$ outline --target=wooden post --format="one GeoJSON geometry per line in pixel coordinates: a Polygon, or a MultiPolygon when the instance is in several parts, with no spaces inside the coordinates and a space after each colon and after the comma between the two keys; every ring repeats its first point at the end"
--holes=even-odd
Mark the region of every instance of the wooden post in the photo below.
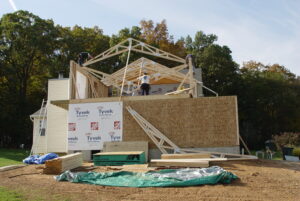
{"type": "Polygon", "coordinates": [[[202,84],[198,83],[197,84],[197,89],[198,97],[203,97],[204,96],[203,91],[203,84],[202,73],[202,69],[203,68],[199,67],[199,77],[195,78],[198,79],[201,83],[202,84]]]}
{"type": "Polygon", "coordinates": [[[69,99],[75,99],[76,97],[76,86],[75,88],[76,82],[76,64],[72,59],[70,62],[70,70],[69,77],[70,83],[68,84],[70,84],[69,88],[70,90],[69,99]]]}
{"type": "Polygon", "coordinates": [[[189,75],[189,79],[190,83],[189,81],[190,85],[189,83],[191,89],[189,93],[192,97],[197,97],[196,88],[195,84],[197,84],[194,81],[194,73],[192,61],[192,57],[189,57],[188,59],[189,73],[188,71],[189,75]]]}

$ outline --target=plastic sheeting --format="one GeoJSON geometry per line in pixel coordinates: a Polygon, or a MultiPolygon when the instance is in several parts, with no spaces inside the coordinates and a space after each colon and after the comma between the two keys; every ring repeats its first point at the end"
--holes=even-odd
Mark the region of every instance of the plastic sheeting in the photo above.
{"type": "Polygon", "coordinates": [[[45,161],[53,159],[58,158],[58,155],[54,153],[49,153],[41,156],[39,155],[32,155],[28,157],[23,160],[23,163],[30,164],[44,164],[45,162],[45,161]]]}
{"type": "Polygon", "coordinates": [[[145,173],[139,173],[123,171],[115,172],[102,173],[92,172],[82,172],[74,173],[67,171],[58,176],[54,177],[58,181],[69,181],[75,183],[82,183],[100,185],[110,186],[129,187],[170,187],[191,186],[195,186],[207,184],[229,183],[233,180],[239,178],[232,173],[227,171],[222,168],[217,166],[206,168],[197,168],[175,169],[168,169],[157,171],[152,171],[145,173]]]}

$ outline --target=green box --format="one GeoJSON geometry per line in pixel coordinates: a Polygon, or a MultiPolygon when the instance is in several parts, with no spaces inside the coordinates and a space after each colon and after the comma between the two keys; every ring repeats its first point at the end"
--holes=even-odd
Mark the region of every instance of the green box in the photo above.
{"type": "Polygon", "coordinates": [[[133,164],[144,164],[146,163],[145,154],[143,151],[137,151],[135,152],[102,152],[95,154],[94,153],[93,159],[94,165],[97,166],[117,166],[133,164]]]}

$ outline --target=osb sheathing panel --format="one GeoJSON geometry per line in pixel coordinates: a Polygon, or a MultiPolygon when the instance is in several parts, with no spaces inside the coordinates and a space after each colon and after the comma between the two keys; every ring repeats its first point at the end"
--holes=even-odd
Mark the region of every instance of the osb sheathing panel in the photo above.
{"type": "Polygon", "coordinates": [[[123,141],[142,141],[146,140],[150,142],[149,147],[154,148],[155,146],[142,129],[128,112],[125,106],[130,106],[177,145],[182,148],[203,147],[216,147],[235,146],[239,145],[238,137],[237,108],[237,100],[235,96],[230,96],[226,97],[214,97],[196,98],[156,100],[128,101],[124,101],[124,106],[123,141]]]}

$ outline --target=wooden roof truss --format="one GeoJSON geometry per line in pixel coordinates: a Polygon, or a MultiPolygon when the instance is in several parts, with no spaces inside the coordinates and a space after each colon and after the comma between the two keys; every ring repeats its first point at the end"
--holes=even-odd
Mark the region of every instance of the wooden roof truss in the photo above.
{"type": "Polygon", "coordinates": [[[152,84],[159,83],[160,80],[167,80],[172,83],[180,83],[177,90],[174,92],[168,93],[168,95],[172,94],[187,93],[191,94],[193,97],[197,97],[197,87],[203,86],[202,81],[195,79],[191,60],[189,59],[187,65],[185,60],[177,56],[159,49],[137,40],[135,39],[129,38],[114,46],[88,61],[82,67],[73,61],[71,61],[70,67],[71,89],[71,98],[74,98],[77,92],[76,85],[76,71],[80,72],[86,76],[94,98],[100,97],[97,91],[94,87],[95,79],[100,80],[105,85],[114,87],[120,91],[120,97],[123,93],[132,94],[138,90],[140,84],[137,78],[141,76],[144,71],[150,76],[150,83],[152,84]],[[87,67],[88,66],[95,63],[123,53],[128,51],[127,59],[125,67],[111,74],[109,74],[87,67]],[[180,64],[172,68],[167,67],[151,60],[143,57],[129,64],[130,52],[133,51],[138,52],[172,61],[178,62],[180,64]],[[183,84],[189,84],[189,89],[182,89],[183,84]],[[185,74],[180,71],[186,68],[190,70],[185,74]]]}

